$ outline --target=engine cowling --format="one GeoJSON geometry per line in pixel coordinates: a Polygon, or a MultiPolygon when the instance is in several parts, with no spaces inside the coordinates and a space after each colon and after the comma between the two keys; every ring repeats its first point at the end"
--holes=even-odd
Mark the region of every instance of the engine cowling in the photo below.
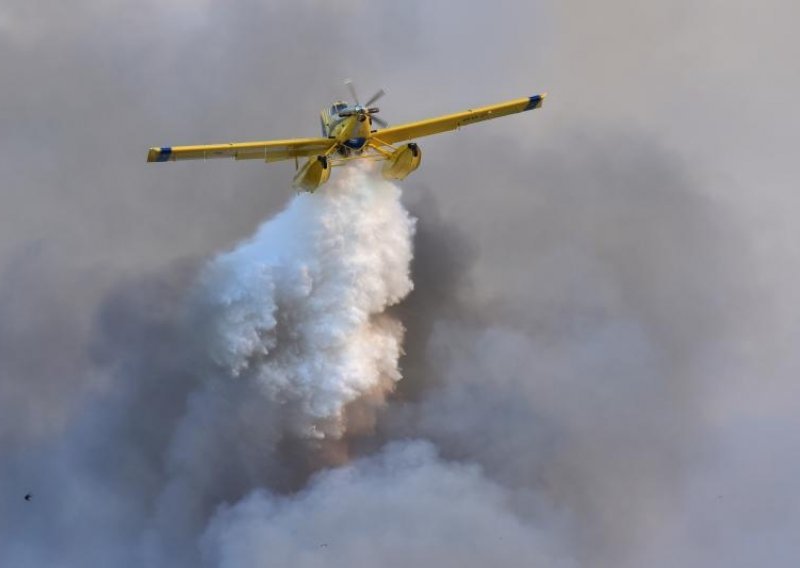
{"type": "Polygon", "coordinates": [[[327,156],[319,155],[309,159],[307,163],[298,171],[293,180],[292,187],[312,193],[329,179],[331,170],[331,166],[327,156]]]}
{"type": "Polygon", "coordinates": [[[383,177],[390,180],[402,180],[419,167],[421,159],[421,151],[416,143],[409,143],[397,149],[387,158],[382,170],[383,177]]]}

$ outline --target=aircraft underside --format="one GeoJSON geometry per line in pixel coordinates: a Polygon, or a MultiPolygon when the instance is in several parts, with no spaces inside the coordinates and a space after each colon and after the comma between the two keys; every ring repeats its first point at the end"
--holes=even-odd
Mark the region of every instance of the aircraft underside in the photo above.
{"type": "Polygon", "coordinates": [[[310,158],[305,165],[299,169],[293,180],[293,186],[304,191],[313,192],[328,180],[333,167],[342,165],[352,160],[361,159],[370,159],[384,162],[381,172],[385,179],[394,180],[402,180],[419,167],[421,160],[421,151],[418,145],[412,142],[396,148],[390,145],[381,143],[373,139],[357,148],[353,148],[346,144],[340,144],[333,147],[331,152],[310,158]]]}

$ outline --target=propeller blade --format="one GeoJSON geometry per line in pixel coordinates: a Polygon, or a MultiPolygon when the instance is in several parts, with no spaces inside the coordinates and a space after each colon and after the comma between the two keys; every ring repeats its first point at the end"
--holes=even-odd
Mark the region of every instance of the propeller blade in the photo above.
{"type": "Polygon", "coordinates": [[[381,128],[385,128],[388,127],[388,123],[382,119],[376,116],[371,116],[371,118],[372,122],[377,123],[381,128]]]}
{"type": "Polygon", "coordinates": [[[356,105],[360,106],[358,99],[352,80],[348,79],[345,82],[346,87],[348,88],[352,97],[356,105]]]}
{"type": "Polygon", "coordinates": [[[370,106],[383,96],[385,95],[385,90],[381,89],[375,93],[364,105],[365,107],[369,107],[370,106]]]}

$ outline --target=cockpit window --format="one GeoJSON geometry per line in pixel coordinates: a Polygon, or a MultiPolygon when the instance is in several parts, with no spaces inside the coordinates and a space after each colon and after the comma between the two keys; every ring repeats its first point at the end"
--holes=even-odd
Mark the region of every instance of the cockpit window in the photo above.
{"type": "Polygon", "coordinates": [[[343,102],[337,102],[332,105],[331,110],[331,114],[337,114],[341,111],[346,109],[347,108],[347,104],[343,102]]]}

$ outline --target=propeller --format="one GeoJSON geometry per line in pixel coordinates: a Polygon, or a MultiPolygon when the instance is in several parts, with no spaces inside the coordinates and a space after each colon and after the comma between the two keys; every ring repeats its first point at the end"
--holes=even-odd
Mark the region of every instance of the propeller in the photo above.
{"type": "Polygon", "coordinates": [[[351,79],[348,79],[344,81],[346,86],[349,90],[351,95],[357,106],[360,106],[354,85],[351,79]]]}
{"type": "Polygon", "coordinates": [[[363,106],[359,101],[355,87],[352,80],[348,79],[344,82],[356,104],[355,110],[341,112],[339,116],[348,116],[359,115],[360,120],[364,120],[368,115],[372,121],[376,123],[382,128],[386,128],[388,123],[374,115],[378,113],[380,108],[371,106],[382,97],[386,94],[384,89],[379,89],[363,106]]]}
{"type": "Polygon", "coordinates": [[[366,107],[369,107],[382,97],[385,95],[385,90],[381,89],[375,93],[365,104],[366,107]]]}

